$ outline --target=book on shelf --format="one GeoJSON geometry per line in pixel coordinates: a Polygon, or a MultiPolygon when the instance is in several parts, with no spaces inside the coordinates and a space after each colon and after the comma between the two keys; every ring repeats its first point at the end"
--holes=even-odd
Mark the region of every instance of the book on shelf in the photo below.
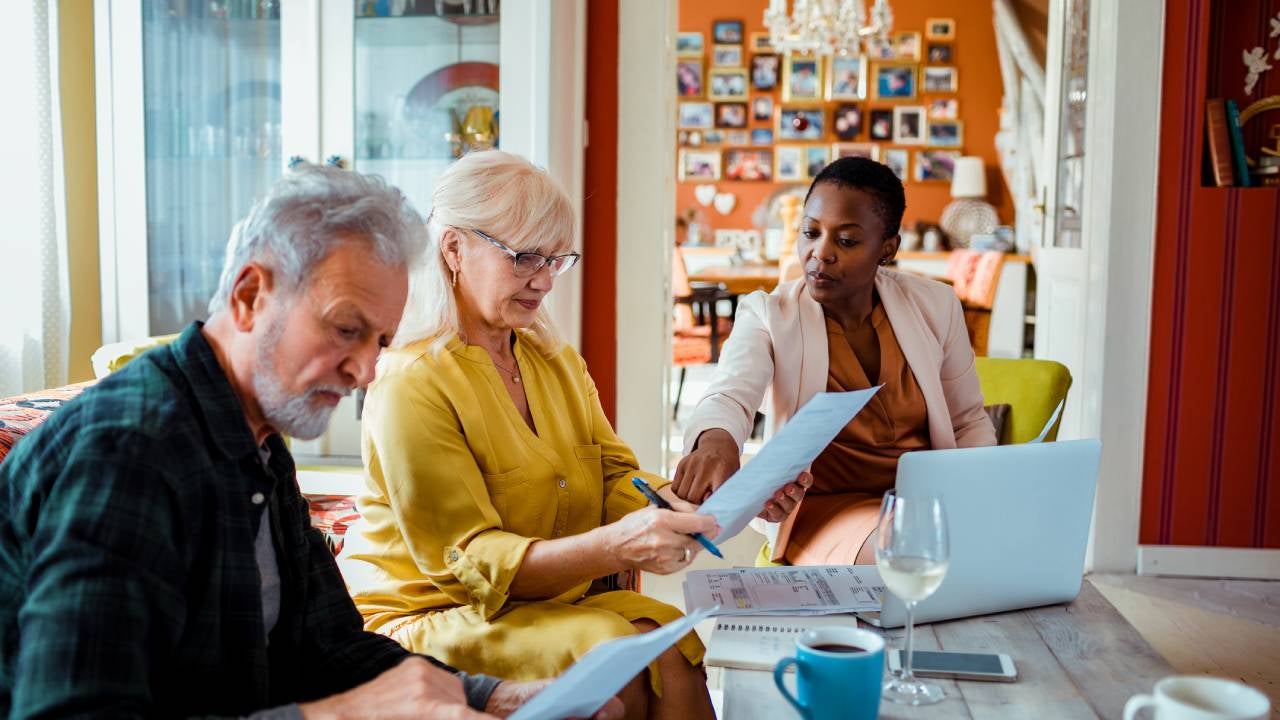
{"type": "Polygon", "coordinates": [[[1206,143],[1212,183],[1218,187],[1225,187],[1234,185],[1232,153],[1224,99],[1213,98],[1206,101],[1206,143]]]}
{"type": "Polygon", "coordinates": [[[1233,100],[1225,100],[1225,107],[1227,127],[1230,140],[1231,149],[1235,170],[1236,184],[1241,187],[1246,187],[1250,186],[1249,171],[1243,145],[1243,137],[1240,125],[1240,115],[1237,103],[1233,100]]]}

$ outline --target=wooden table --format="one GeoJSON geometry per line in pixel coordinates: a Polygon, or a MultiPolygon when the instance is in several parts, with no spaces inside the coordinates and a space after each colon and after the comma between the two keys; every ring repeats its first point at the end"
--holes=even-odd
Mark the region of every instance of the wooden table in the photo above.
{"type": "MultiPolygon", "coordinates": [[[[925,625],[915,628],[916,649],[1006,653],[1012,657],[1020,677],[1016,683],[930,680],[941,685],[947,696],[942,703],[925,707],[908,707],[881,702],[880,718],[998,718],[1046,720],[1061,718],[1121,718],[1123,705],[1131,695],[1149,691],[1157,680],[1175,671],[1086,579],[1077,600],[1067,604],[925,625]]],[[[797,715],[776,690],[770,672],[722,669],[723,720],[778,720],[797,715]]],[[[903,629],[885,632],[889,644],[901,648],[903,629]]]]}
{"type": "Polygon", "coordinates": [[[709,265],[689,274],[689,282],[704,282],[724,285],[729,292],[736,294],[746,294],[757,290],[772,291],[779,283],[779,270],[777,265],[765,264],[748,264],[739,266],[723,265],[709,265]]]}

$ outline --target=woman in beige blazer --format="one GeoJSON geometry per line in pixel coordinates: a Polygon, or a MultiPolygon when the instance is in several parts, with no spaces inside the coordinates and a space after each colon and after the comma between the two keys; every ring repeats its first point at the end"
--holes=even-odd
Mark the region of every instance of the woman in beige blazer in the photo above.
{"type": "Polygon", "coordinates": [[[961,307],[952,289],[944,284],[885,269],[897,250],[905,197],[901,182],[885,165],[863,158],[844,158],[829,165],[813,182],[806,197],[797,249],[804,276],[782,284],[770,294],[755,292],[740,303],[733,332],[724,345],[714,379],[695,410],[685,433],[686,455],[677,468],[673,488],[680,497],[699,503],[735,471],[757,410],[765,405],[771,430],[781,426],[816,393],[885,385],[869,405],[849,424],[814,463],[811,478],[801,478],[808,494],[787,514],[782,505],[767,507],[761,518],[782,524],[774,528],[772,560],[798,564],[872,562],[870,539],[880,498],[892,485],[898,457],[908,450],[995,445],[995,434],[985,410],[961,307]]]}

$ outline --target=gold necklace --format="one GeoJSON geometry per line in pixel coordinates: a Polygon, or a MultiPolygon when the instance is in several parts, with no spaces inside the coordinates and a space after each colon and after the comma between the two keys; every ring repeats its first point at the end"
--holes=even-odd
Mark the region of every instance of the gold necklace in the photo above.
{"type": "MultiPolygon", "coordinates": [[[[502,370],[511,376],[512,380],[515,384],[521,384],[522,382],[518,369],[514,370],[514,371],[499,364],[490,356],[491,361],[495,367],[502,370]]],[[[516,367],[518,368],[518,362],[516,367]]]]}

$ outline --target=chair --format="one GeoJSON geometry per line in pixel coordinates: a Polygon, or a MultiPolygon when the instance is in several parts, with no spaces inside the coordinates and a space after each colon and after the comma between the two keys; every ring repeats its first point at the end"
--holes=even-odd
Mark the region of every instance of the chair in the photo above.
{"type": "MultiPolygon", "coordinates": [[[[1058,362],[1040,359],[1014,359],[977,357],[976,368],[985,402],[989,405],[1006,404],[1010,406],[1008,418],[998,437],[999,444],[1016,444],[1030,441],[1038,435],[1059,404],[1065,402],[1072,380],[1069,370],[1058,362]]],[[[1045,437],[1045,441],[1052,441],[1056,439],[1061,422],[1061,415],[1045,437]]]]}
{"type": "Polygon", "coordinates": [[[732,328],[732,319],[720,317],[716,308],[720,300],[734,301],[737,297],[722,286],[705,283],[690,283],[681,248],[676,247],[673,256],[672,288],[674,304],[672,364],[680,369],[677,393],[673,406],[673,421],[677,415],[688,366],[718,362],[720,348],[732,328]]]}
{"type": "Polygon", "coordinates": [[[981,252],[963,249],[952,252],[945,271],[946,277],[951,283],[961,301],[970,341],[977,356],[987,356],[991,313],[1004,261],[1004,254],[994,251],[981,252]]]}

